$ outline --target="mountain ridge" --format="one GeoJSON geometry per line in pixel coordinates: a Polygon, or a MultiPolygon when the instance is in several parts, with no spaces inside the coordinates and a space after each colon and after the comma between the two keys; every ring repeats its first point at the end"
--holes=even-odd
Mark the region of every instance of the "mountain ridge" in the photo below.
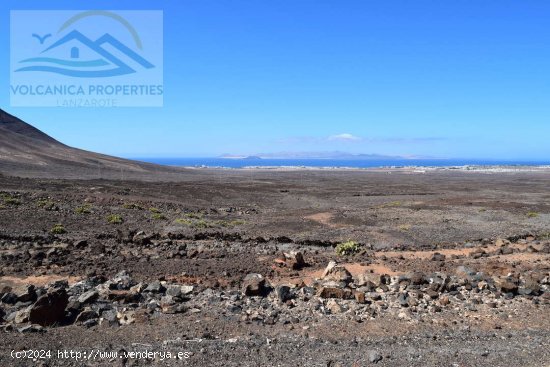
{"type": "Polygon", "coordinates": [[[120,158],[74,148],[64,144],[38,129],[0,108],[0,174],[25,177],[78,178],[88,179],[99,178],[119,179],[117,178],[153,179],[152,174],[163,175],[180,174],[186,171],[181,169],[120,158]]]}

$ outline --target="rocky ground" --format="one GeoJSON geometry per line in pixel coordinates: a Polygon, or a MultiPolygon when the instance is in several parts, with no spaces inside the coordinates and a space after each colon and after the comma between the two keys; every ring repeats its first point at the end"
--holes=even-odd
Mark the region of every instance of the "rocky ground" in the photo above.
{"type": "Polygon", "coordinates": [[[290,172],[205,170],[173,182],[88,181],[0,178],[0,365],[18,366],[175,365],[206,366],[361,366],[365,365],[448,366],[550,366],[550,314],[550,172],[489,174],[445,171],[422,174],[409,171],[298,171],[290,172]],[[51,350],[52,356],[31,354],[31,358],[12,358],[11,351],[51,350]],[[61,358],[57,351],[74,351],[72,358],[61,358]]]}

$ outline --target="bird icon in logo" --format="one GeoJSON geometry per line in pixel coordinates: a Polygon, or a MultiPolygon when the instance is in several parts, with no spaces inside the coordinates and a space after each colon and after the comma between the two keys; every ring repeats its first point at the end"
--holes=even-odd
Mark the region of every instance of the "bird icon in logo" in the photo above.
{"type": "Polygon", "coordinates": [[[37,39],[40,43],[41,45],[44,44],[44,43],[47,38],[52,37],[52,34],[47,34],[43,36],[41,36],[35,33],[33,33],[32,36],[33,37],[37,39]]]}

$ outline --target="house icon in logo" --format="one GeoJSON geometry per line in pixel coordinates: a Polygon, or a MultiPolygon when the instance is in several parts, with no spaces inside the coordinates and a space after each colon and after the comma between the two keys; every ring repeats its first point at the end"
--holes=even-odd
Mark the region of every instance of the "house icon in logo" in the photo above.
{"type": "Polygon", "coordinates": [[[111,77],[135,73],[140,69],[151,69],[156,67],[133,49],[141,50],[142,46],[141,40],[133,26],[123,18],[115,13],[104,11],[90,11],[77,14],[65,22],[57,34],[61,34],[82,19],[95,16],[108,17],[115,20],[124,26],[130,33],[135,43],[131,48],[109,33],[104,34],[95,40],[91,39],[77,29],[73,29],[44,49],[37,57],[27,58],[19,61],[20,66],[14,72],[46,72],[81,78],[111,77]]]}

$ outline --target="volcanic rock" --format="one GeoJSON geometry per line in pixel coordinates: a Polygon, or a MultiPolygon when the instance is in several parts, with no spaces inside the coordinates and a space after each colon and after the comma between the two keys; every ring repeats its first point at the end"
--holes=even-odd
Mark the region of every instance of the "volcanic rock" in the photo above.
{"type": "Polygon", "coordinates": [[[64,289],[57,289],[38,298],[34,305],[30,308],[29,317],[29,321],[34,324],[38,324],[44,326],[48,326],[61,323],[63,322],[65,315],[65,309],[68,304],[68,295],[64,289]]]}
{"type": "Polygon", "coordinates": [[[243,281],[243,294],[247,296],[266,296],[270,292],[271,288],[267,284],[265,279],[262,275],[253,273],[246,276],[243,281]]]}

